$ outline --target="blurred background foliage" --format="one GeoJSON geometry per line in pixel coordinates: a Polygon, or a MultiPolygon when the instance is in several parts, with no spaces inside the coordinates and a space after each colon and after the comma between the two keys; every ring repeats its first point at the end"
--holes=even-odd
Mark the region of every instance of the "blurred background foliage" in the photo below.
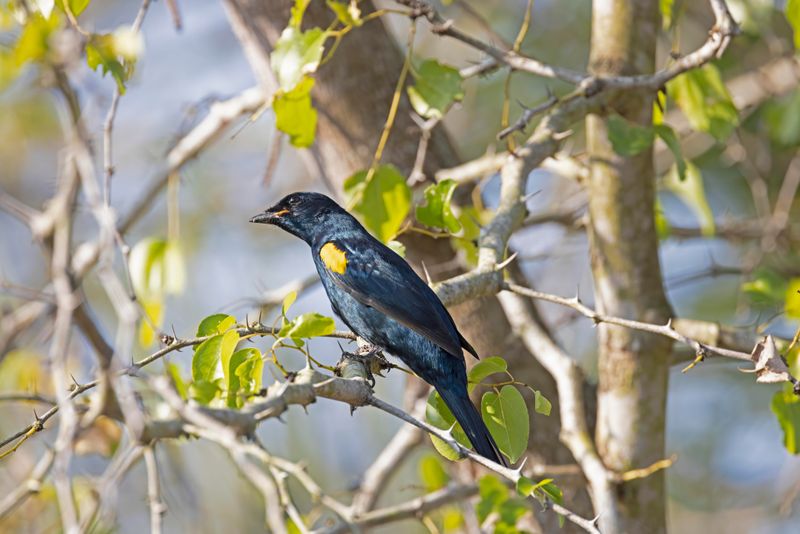
{"type": "MultiPolygon", "coordinates": [[[[796,198],[790,199],[787,231],[767,239],[764,224],[787,176],[800,173],[800,91],[791,86],[773,94],[774,81],[752,72],[786,59],[796,75],[795,44],[800,44],[800,1],[732,0],[729,4],[743,31],[720,61],[670,85],[664,109],[667,116],[679,106],[695,133],[682,147],[687,167],[670,169],[669,151],[657,140],[656,150],[667,154],[659,190],[661,257],[668,295],[678,316],[706,319],[792,338],[800,317],[800,226],[796,198]],[[769,95],[744,109],[733,105],[760,89],[769,95]],[[752,84],[731,85],[729,81],[750,75],[752,84]]],[[[259,307],[269,290],[315,274],[305,246],[282,233],[249,226],[247,219],[290,190],[325,189],[285,142],[275,173],[263,180],[276,125],[273,109],[243,124],[188,165],[127,239],[144,263],[134,281],[153,321],[182,335],[191,336],[201,318],[220,311],[241,317],[259,307]]],[[[174,142],[203,116],[210,104],[256,83],[217,0],[183,2],[181,31],[176,31],[166,2],[155,2],[139,37],[128,30],[139,2],[69,0],[69,6],[91,35],[82,66],[70,73],[80,92],[84,118],[97,143],[115,86],[122,92],[115,128],[112,204],[122,213],[144,189],[174,142]]],[[[667,451],[678,459],[667,472],[670,529],[675,532],[795,532],[800,515],[800,464],[794,430],[800,423],[793,397],[784,407],[779,386],[754,385],[752,377],[735,372],[736,363],[711,360],[670,380],[667,451]],[[770,405],[783,414],[786,437],[770,405]]],[[[39,206],[52,195],[61,156],[64,106],[38,62],[70,48],[58,31],[66,24],[58,9],[18,25],[12,2],[2,2],[0,22],[0,188],[28,205],[39,206]]],[[[298,409],[261,427],[259,433],[275,453],[307,461],[311,473],[327,488],[344,496],[400,423],[366,409],[351,416],[344,405],[326,404],[304,413],[298,409]]],[[[160,447],[168,531],[261,530],[260,500],[214,445],[193,441],[160,447]]],[[[523,269],[539,290],[591,299],[591,279],[585,234],[559,224],[539,224],[518,232],[512,240],[523,269]]],[[[587,0],[537,0],[522,51],[553,64],[584,71],[588,55],[591,5],[587,0]]],[[[444,121],[463,161],[505,146],[494,138],[502,126],[505,74],[493,74],[465,82],[444,121]]],[[[6,312],[18,305],[19,288],[41,288],[48,282],[42,255],[25,228],[0,210],[0,304],[6,312]]],[[[498,44],[513,42],[526,4],[524,0],[446,1],[445,12],[463,29],[498,44]]],[[[22,337],[0,363],[0,389],[50,394],[42,354],[48,327],[44,324],[22,337]]],[[[709,18],[705,2],[661,0],[665,18],[657,62],[664,65],[672,50],[690,51],[706,38],[709,18]]],[[[581,362],[590,379],[595,371],[595,337],[590,322],[552,304],[541,307],[564,347],[581,362]]],[[[576,183],[539,169],[531,174],[529,210],[535,215],[583,207],[576,183]]],[[[141,532],[147,523],[143,468],[136,468],[119,488],[117,523],[106,527],[123,532],[141,532]]],[[[443,485],[447,466],[426,450],[393,483],[393,492],[408,497],[443,485]]],[[[509,83],[510,117],[569,88],[561,83],[516,72],[509,83]]],[[[414,56],[461,68],[481,59],[478,53],[424,31],[417,34],[414,56]]],[[[47,489],[3,528],[42,533],[58,525],[52,491],[47,489]]],[[[118,436],[108,427],[85,452],[73,465],[80,502],[81,480],[100,474],[118,436]]],[[[48,438],[40,435],[0,464],[0,492],[6,492],[27,474],[48,438]]],[[[8,435],[30,420],[30,405],[0,404],[0,432],[8,435]]],[[[91,277],[84,286],[106,331],[113,331],[111,304],[91,277]]],[[[332,314],[318,284],[300,294],[293,311],[332,314]]],[[[79,383],[91,375],[89,352],[76,337],[71,370],[79,383]]],[[[418,220],[454,231],[469,220],[451,214],[416,212],[418,220]]],[[[405,376],[396,372],[377,384],[379,395],[399,403],[405,376]]],[[[309,347],[320,360],[333,365],[340,354],[334,341],[314,339],[309,347]]],[[[618,135],[621,152],[656,139],[621,126],[618,135]]],[[[482,183],[483,198],[489,209],[497,199],[498,179],[492,176],[482,183]]],[[[91,215],[83,209],[77,219],[76,240],[92,235],[91,215]]],[[[443,530],[458,529],[458,514],[445,508],[436,519],[443,530]]],[[[402,44],[408,23],[405,17],[386,17],[386,22],[402,44]]],[[[145,355],[155,338],[144,322],[136,355],[145,355]]],[[[190,375],[188,355],[176,354],[168,360],[186,376],[190,375]]],[[[577,127],[568,149],[580,158],[584,134],[577,127]]],[[[289,133],[293,145],[308,145],[308,129],[289,133]]],[[[502,493],[490,480],[481,483],[482,495],[502,493]]],[[[285,363],[300,368],[302,357],[286,351],[285,363]]],[[[308,102],[293,103],[294,111],[309,116],[308,102]]],[[[419,527],[403,522],[395,531],[419,527]]],[[[796,351],[790,361],[798,375],[796,351]]]]}

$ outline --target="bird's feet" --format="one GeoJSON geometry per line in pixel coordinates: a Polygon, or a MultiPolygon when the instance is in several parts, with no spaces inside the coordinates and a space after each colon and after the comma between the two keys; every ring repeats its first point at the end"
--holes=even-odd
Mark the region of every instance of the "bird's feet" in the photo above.
{"type": "Polygon", "coordinates": [[[373,345],[361,345],[356,353],[343,352],[340,360],[336,366],[336,375],[346,378],[362,378],[366,380],[371,387],[375,387],[375,375],[383,377],[383,371],[392,369],[397,366],[390,363],[384,356],[380,347],[373,345]]]}

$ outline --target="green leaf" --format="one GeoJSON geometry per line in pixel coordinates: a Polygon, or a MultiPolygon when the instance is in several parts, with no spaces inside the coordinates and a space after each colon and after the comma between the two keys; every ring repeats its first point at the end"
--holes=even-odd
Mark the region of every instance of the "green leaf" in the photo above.
{"type": "Polygon", "coordinates": [[[788,452],[792,454],[796,454],[800,453],[800,398],[792,392],[791,386],[788,385],[781,390],[777,391],[773,397],[771,404],[771,409],[776,416],[784,435],[783,443],[788,452]]]}
{"type": "Polygon", "coordinates": [[[481,212],[473,206],[468,206],[461,209],[459,219],[462,229],[459,237],[452,238],[451,241],[455,248],[460,250],[464,253],[466,263],[471,266],[477,265],[478,255],[477,240],[480,234],[480,230],[481,212]]]}
{"type": "Polygon", "coordinates": [[[484,393],[481,404],[481,411],[483,419],[501,451],[512,463],[518,460],[527,448],[529,435],[529,417],[528,410],[523,397],[517,388],[511,385],[506,385],[501,388],[499,395],[493,392],[484,393]]]}
{"type": "Polygon", "coordinates": [[[674,0],[659,0],[659,7],[661,14],[663,26],[666,29],[671,27],[672,25],[673,10],[674,0]]]}
{"type": "Polygon", "coordinates": [[[215,334],[223,334],[237,323],[235,317],[225,314],[214,314],[203,319],[198,326],[196,337],[203,337],[215,334]]]}
{"type": "Polygon", "coordinates": [[[260,390],[261,374],[263,367],[263,359],[259,350],[251,347],[233,352],[227,359],[223,358],[222,364],[225,371],[225,381],[227,385],[227,406],[233,408],[241,407],[244,403],[242,396],[256,392],[260,390]],[[259,388],[254,391],[256,380],[259,388]]]}
{"type": "Polygon", "coordinates": [[[292,291],[286,295],[283,300],[282,305],[282,317],[286,317],[287,312],[296,300],[298,295],[297,291],[292,291]]]}
{"type": "Polygon", "coordinates": [[[272,69],[276,76],[281,90],[287,93],[297,86],[306,74],[310,74],[316,71],[322,58],[327,33],[318,27],[302,32],[297,28],[291,26],[284,29],[272,52],[270,57],[272,69]]]}
{"type": "Polygon", "coordinates": [[[668,83],[667,87],[669,95],[679,106],[694,129],[709,133],[719,141],[725,141],[738,123],[738,112],[732,101],[729,93],[722,80],[719,70],[714,65],[708,64],[701,68],[689,70],[668,83]]]}
{"type": "Polygon", "coordinates": [[[761,267],[754,272],[751,280],[742,284],[741,288],[748,296],[753,304],[768,306],[775,306],[783,303],[788,289],[788,284],[784,277],[771,269],[765,267],[761,267]]]}
{"type": "Polygon", "coordinates": [[[149,347],[155,340],[156,333],[152,326],[159,328],[162,324],[164,312],[164,306],[162,298],[160,297],[154,297],[140,298],[139,300],[142,306],[142,310],[148,320],[141,320],[139,330],[139,343],[144,348],[149,347]]]}
{"type": "Polygon", "coordinates": [[[361,12],[355,0],[352,0],[348,3],[341,2],[334,0],[326,0],[327,5],[335,14],[340,22],[346,26],[353,26],[358,27],[362,25],[361,12]]]}
{"type": "Polygon", "coordinates": [[[485,475],[478,480],[478,484],[480,499],[475,510],[480,523],[483,523],[490,514],[499,508],[500,505],[508,499],[509,490],[495,475],[485,475]]]}
{"type": "Polygon", "coordinates": [[[654,132],[652,127],[644,127],[636,124],[618,115],[610,115],[607,120],[608,134],[613,149],[616,153],[626,157],[637,155],[652,145],[654,138],[654,132]]]}
{"type": "Polygon", "coordinates": [[[166,365],[166,369],[177,391],[182,399],[185,400],[188,398],[188,386],[181,376],[180,370],[176,364],[172,362],[168,362],[166,365]]]}
{"type": "Polygon", "coordinates": [[[519,495],[524,496],[529,496],[533,491],[536,486],[535,482],[527,477],[521,475],[516,483],[516,489],[519,495]]]}
{"type": "Polygon", "coordinates": [[[480,383],[487,377],[493,374],[500,373],[505,373],[507,370],[507,362],[502,358],[498,356],[492,356],[494,357],[485,358],[475,364],[470,370],[468,374],[468,383],[471,385],[475,385],[480,383]]]}
{"type": "Polygon", "coordinates": [[[563,501],[563,493],[561,489],[551,481],[546,481],[546,484],[544,481],[538,485],[538,489],[543,493],[551,500],[561,505],[563,501]]]}
{"type": "Polygon", "coordinates": [[[499,520],[495,530],[495,534],[519,534],[520,531],[516,528],[517,521],[530,510],[529,506],[523,499],[515,498],[510,498],[500,504],[498,510],[499,520]]]}
{"type": "Polygon", "coordinates": [[[182,292],[185,284],[185,267],[182,254],[177,244],[163,239],[149,237],[140,241],[133,247],[129,256],[129,270],[135,294],[142,299],[156,299],[168,294],[176,294],[182,292]]]}
{"type": "Polygon", "coordinates": [[[464,94],[461,85],[463,79],[457,69],[440,63],[435,60],[425,60],[414,72],[415,84],[407,89],[410,102],[415,111],[423,118],[441,118],[453,102],[462,101],[464,94]]]}
{"type": "Polygon", "coordinates": [[[552,408],[551,402],[539,391],[531,388],[534,394],[534,408],[535,412],[546,416],[550,415],[552,408]]]}
{"type": "Polygon", "coordinates": [[[280,337],[296,339],[317,337],[329,335],[335,331],[335,324],[332,318],[313,312],[309,312],[299,316],[292,321],[283,326],[279,334],[280,337]]]}
{"type": "Polygon", "coordinates": [[[291,15],[289,25],[294,28],[299,29],[301,25],[304,14],[311,0],[295,0],[294,4],[291,9],[291,15]]]}
{"type": "Polygon", "coordinates": [[[457,185],[455,181],[447,179],[435,184],[430,185],[426,188],[424,193],[426,202],[424,206],[417,206],[416,211],[416,217],[418,221],[430,227],[447,229],[450,233],[456,233],[460,231],[461,225],[458,219],[453,213],[451,207],[451,202],[453,194],[457,185]]]}
{"type": "Polygon", "coordinates": [[[405,258],[406,253],[406,249],[405,245],[401,242],[397,240],[391,239],[386,244],[389,248],[400,256],[405,258]]]}
{"type": "Polygon", "coordinates": [[[257,394],[261,391],[262,387],[264,360],[260,352],[257,349],[251,348],[241,350],[249,351],[244,360],[236,369],[235,373],[239,378],[241,391],[245,394],[257,394]]]}
{"type": "Polygon", "coordinates": [[[191,396],[194,400],[203,405],[207,405],[217,397],[222,391],[217,381],[198,380],[200,381],[195,381],[190,385],[189,390],[191,396]]]}
{"type": "Polygon", "coordinates": [[[291,144],[296,147],[304,148],[312,145],[314,141],[317,122],[317,111],[312,105],[310,91],[314,84],[314,79],[306,76],[290,91],[286,92],[281,91],[277,93],[273,102],[273,109],[275,113],[277,129],[289,135],[291,144]]]}
{"type": "Polygon", "coordinates": [[[671,234],[671,226],[665,214],[664,210],[658,197],[657,196],[654,208],[655,227],[659,239],[664,240],[669,238],[671,234]]]}
{"type": "MultiPolygon", "coordinates": [[[[67,4],[69,7],[72,14],[76,16],[80,15],[88,6],[91,0],[67,0],[67,4]]],[[[66,12],[64,8],[64,0],[56,0],[55,4],[61,9],[66,12]]]]}
{"type": "Polygon", "coordinates": [[[230,330],[222,334],[218,334],[201,343],[195,352],[192,361],[192,377],[194,382],[205,381],[211,381],[215,379],[219,369],[220,362],[228,362],[235,348],[239,341],[239,334],[234,330],[230,330]]]}
{"type": "Polygon", "coordinates": [[[672,153],[677,167],[678,176],[681,181],[685,180],[687,166],[683,156],[681,146],[677,136],[673,129],[669,126],[664,124],[658,124],[653,126],[655,132],[665,143],[672,153]]]}
{"type": "Polygon", "coordinates": [[[121,50],[119,46],[120,40],[118,35],[108,34],[92,34],[86,46],[87,64],[93,71],[102,66],[103,75],[110,73],[115,81],[121,94],[125,93],[125,82],[132,76],[134,61],[125,58],[129,53],[128,49],[121,50]]]}
{"type": "Polygon", "coordinates": [[[681,180],[676,165],[673,165],[664,182],[666,187],[683,201],[695,214],[698,220],[702,235],[711,237],[715,234],[715,222],[713,213],[706,197],[702,175],[699,168],[690,161],[686,161],[686,170],[685,179],[681,180]]]}
{"type": "Polygon", "coordinates": [[[20,67],[29,61],[39,61],[44,59],[50,49],[50,39],[53,34],[60,24],[60,18],[54,11],[46,19],[40,12],[35,12],[29,16],[18,39],[13,52],[16,62],[16,66],[20,67]]]}
{"type": "Polygon", "coordinates": [[[787,0],[785,8],[785,14],[794,34],[794,45],[796,49],[800,49],[800,0],[787,0]]]}
{"type": "Polygon", "coordinates": [[[143,239],[134,245],[129,255],[129,269],[131,280],[135,294],[141,298],[160,295],[163,290],[163,274],[160,264],[166,244],[165,240],[150,237],[143,239]]]}
{"type": "MultiPolygon", "coordinates": [[[[441,397],[436,391],[432,391],[428,398],[426,406],[426,421],[433,426],[442,430],[448,430],[452,428],[452,434],[456,441],[466,447],[471,447],[469,440],[460,425],[455,420],[454,416],[441,397]]],[[[448,443],[431,434],[430,437],[435,449],[443,456],[452,461],[456,461],[461,459],[459,453],[452,448],[448,443]]]]}
{"type": "Polygon", "coordinates": [[[763,114],[769,136],[772,141],[784,147],[794,147],[800,144],[800,90],[795,89],[789,96],[779,99],[771,99],[764,105],[763,114]]]}
{"type": "Polygon", "coordinates": [[[785,295],[785,300],[784,309],[787,317],[791,319],[800,319],[800,278],[792,278],[788,283],[785,295]]]}
{"type": "Polygon", "coordinates": [[[380,165],[368,179],[369,171],[359,171],[347,179],[344,184],[345,192],[351,199],[352,209],[360,218],[369,231],[375,235],[382,242],[386,243],[396,236],[411,207],[411,191],[404,178],[393,165],[380,165]]]}
{"type": "Polygon", "coordinates": [[[432,454],[427,454],[420,459],[419,466],[419,475],[426,492],[432,492],[445,487],[448,483],[450,478],[443,466],[439,457],[432,454]]]}

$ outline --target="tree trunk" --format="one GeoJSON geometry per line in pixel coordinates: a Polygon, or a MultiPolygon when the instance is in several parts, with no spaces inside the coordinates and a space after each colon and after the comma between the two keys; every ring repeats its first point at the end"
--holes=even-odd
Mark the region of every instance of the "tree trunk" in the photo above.
{"type": "MultiPolygon", "coordinates": [[[[629,158],[616,155],[609,142],[605,117],[594,115],[586,119],[588,152],[590,159],[589,199],[591,259],[597,307],[602,313],[656,323],[665,323],[670,315],[670,309],[663,290],[654,217],[654,173],[651,149],[629,158]]],[[[664,457],[665,416],[670,339],[633,330],[604,324],[599,326],[599,358],[598,411],[596,437],[599,452],[606,466],[619,473],[647,466],[664,457]]],[[[590,70],[597,75],[628,75],[650,73],[654,69],[656,42],[660,21],[658,3],[651,0],[594,0],[593,7],[590,70]]],[[[642,479],[622,484],[618,491],[619,525],[608,525],[600,515],[602,532],[655,533],[666,531],[664,477],[661,471],[642,479]]],[[[613,102],[610,110],[637,124],[650,127],[652,120],[653,94],[625,94],[624,101],[613,102]]]]}
{"type": "MultiPolygon", "coordinates": [[[[317,139],[318,163],[327,175],[335,194],[340,194],[343,181],[354,172],[369,167],[391,102],[393,91],[402,67],[403,55],[381,21],[372,21],[353,31],[344,38],[332,59],[315,74],[316,82],[312,95],[319,112],[317,139]]],[[[559,422],[555,382],[514,335],[496,298],[484,298],[454,307],[451,311],[463,334],[482,355],[500,354],[506,358],[517,379],[533,385],[552,401],[555,406],[549,418],[531,411],[532,425],[531,452],[536,460],[550,464],[573,463],[571,455],[558,441],[559,422]]],[[[251,65],[264,88],[272,92],[274,86],[269,68],[269,52],[289,19],[290,1],[226,0],[226,6],[233,29],[242,44],[251,65]]],[[[382,161],[394,164],[407,175],[413,167],[420,131],[411,118],[411,109],[407,99],[403,97],[382,161]]],[[[422,260],[428,266],[445,264],[454,258],[453,251],[446,242],[408,233],[401,238],[407,247],[407,259],[418,267],[422,260]]],[[[436,170],[456,165],[459,161],[445,129],[439,126],[432,133],[424,171],[431,178],[436,170]]],[[[304,27],[327,27],[333,16],[322,2],[311,2],[306,13],[304,27]]],[[[566,488],[565,495],[575,510],[587,515],[591,514],[588,498],[582,489],[566,488]]],[[[558,526],[555,513],[542,514],[542,527],[547,533],[558,526]]],[[[374,9],[369,1],[358,4],[364,14],[374,9]]],[[[440,273],[442,279],[460,272],[457,268],[440,273]]]]}

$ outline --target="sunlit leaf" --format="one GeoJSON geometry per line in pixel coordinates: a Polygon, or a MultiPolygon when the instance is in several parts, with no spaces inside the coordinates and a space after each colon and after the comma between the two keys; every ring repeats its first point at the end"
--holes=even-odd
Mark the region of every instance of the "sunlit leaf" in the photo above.
{"type": "Polygon", "coordinates": [[[92,34],[86,46],[87,65],[93,70],[97,70],[101,66],[103,75],[110,73],[114,79],[121,94],[125,94],[125,83],[133,73],[133,68],[136,58],[141,51],[142,44],[136,41],[137,37],[128,29],[127,33],[120,33],[92,34]]]}
{"type": "Polygon", "coordinates": [[[460,236],[451,238],[451,242],[455,248],[463,252],[465,261],[468,265],[473,266],[477,265],[478,253],[477,240],[480,234],[480,223],[482,215],[476,207],[472,206],[462,208],[458,218],[462,228],[460,236]]]}
{"type": "Polygon", "coordinates": [[[139,298],[159,298],[166,294],[176,294],[183,290],[185,283],[185,267],[182,254],[177,243],[157,238],[149,237],[140,241],[132,248],[129,258],[129,269],[134,291],[139,298]]]}
{"type": "Polygon", "coordinates": [[[213,314],[203,319],[198,326],[197,333],[196,332],[197,337],[203,337],[215,334],[223,334],[237,323],[235,317],[225,314],[213,314]]]}
{"type": "Polygon", "coordinates": [[[220,363],[229,361],[230,357],[239,341],[240,336],[236,330],[230,330],[222,334],[218,334],[201,343],[197,348],[192,359],[192,377],[194,382],[205,381],[211,382],[218,376],[220,368],[220,363]]]}
{"type": "MultiPolygon", "coordinates": [[[[66,4],[70,9],[71,13],[76,16],[80,15],[88,6],[91,0],[66,0],[66,4]]],[[[65,11],[65,5],[64,0],[55,0],[55,5],[61,9],[65,11]]]]}
{"type": "Polygon", "coordinates": [[[311,0],[295,0],[293,5],[291,9],[291,15],[289,23],[293,27],[299,29],[301,25],[304,14],[311,0]]]}
{"type": "Polygon", "coordinates": [[[189,388],[189,392],[192,399],[203,405],[207,405],[217,397],[222,391],[218,380],[210,381],[202,380],[192,382],[189,388]]]}
{"type": "Polygon", "coordinates": [[[309,312],[299,316],[284,326],[279,333],[280,337],[296,339],[317,337],[329,335],[335,331],[335,324],[332,318],[313,312],[309,312]]]}
{"type": "Polygon", "coordinates": [[[538,484],[538,489],[543,493],[551,500],[559,504],[563,503],[563,493],[561,489],[554,483],[551,481],[547,481],[549,482],[538,484]]]}
{"type": "Polygon", "coordinates": [[[487,377],[493,374],[500,373],[505,373],[507,370],[507,362],[502,358],[498,356],[494,356],[485,358],[476,363],[470,370],[468,374],[468,384],[473,387],[481,382],[487,377]]]}
{"type": "MultiPolygon", "coordinates": [[[[454,416],[441,397],[436,391],[432,391],[428,398],[426,406],[426,421],[433,426],[442,430],[446,431],[452,428],[452,434],[456,441],[466,447],[471,447],[470,442],[459,423],[457,423],[454,416]]],[[[449,460],[456,461],[461,459],[458,453],[447,443],[436,436],[430,435],[430,437],[435,449],[443,456],[449,460]]]]}
{"type": "Polygon", "coordinates": [[[147,319],[142,319],[139,326],[139,345],[145,348],[151,346],[155,340],[156,332],[153,327],[160,328],[163,323],[164,309],[163,302],[160,297],[148,297],[139,299],[144,313],[147,319]]]}
{"type": "Polygon", "coordinates": [[[182,399],[186,400],[188,397],[188,385],[182,376],[179,367],[173,362],[169,362],[165,366],[168,374],[172,380],[174,386],[182,399]]]}
{"type": "Polygon", "coordinates": [[[262,387],[264,360],[261,354],[258,350],[251,348],[241,350],[249,351],[244,360],[236,369],[235,374],[239,377],[240,385],[240,390],[245,394],[257,394],[261,391],[262,387]]]}
{"type": "Polygon", "coordinates": [[[677,77],[667,84],[669,95],[679,106],[694,129],[708,133],[720,141],[724,141],[738,124],[738,112],[722,79],[719,70],[713,64],[707,64],[700,68],[692,69],[677,77]]]}
{"type": "Polygon", "coordinates": [[[419,475],[426,492],[430,492],[438,490],[446,486],[449,482],[450,478],[438,457],[432,454],[427,454],[421,458],[419,465],[419,475]]]}
{"type": "Polygon", "coordinates": [[[495,440],[499,449],[512,463],[517,461],[527,448],[529,433],[529,416],[527,407],[523,397],[517,388],[511,385],[501,387],[499,395],[493,392],[484,393],[481,403],[481,411],[483,419],[495,440]]]}
{"type": "Polygon", "coordinates": [[[794,278],[789,280],[785,295],[785,302],[784,309],[787,317],[793,319],[800,319],[800,278],[794,278]]]}
{"type": "Polygon", "coordinates": [[[664,182],[666,187],[677,196],[693,211],[699,222],[701,233],[705,236],[713,236],[715,232],[715,222],[713,213],[706,197],[703,179],[700,169],[690,161],[686,161],[686,171],[685,178],[681,180],[677,169],[677,165],[673,165],[664,182]]]}
{"type": "Polygon", "coordinates": [[[424,118],[441,118],[453,102],[462,100],[464,95],[461,85],[462,78],[457,69],[440,63],[435,60],[426,60],[417,68],[413,71],[415,83],[407,89],[410,102],[415,111],[424,118]]]}
{"type": "Polygon", "coordinates": [[[225,374],[224,378],[227,386],[227,405],[232,408],[241,407],[243,403],[243,396],[257,392],[261,386],[261,373],[263,369],[263,363],[262,356],[259,350],[249,346],[233,353],[226,359],[223,354],[222,364],[225,374]]]}
{"type": "Polygon", "coordinates": [[[552,405],[550,401],[539,391],[531,388],[534,394],[534,408],[535,412],[546,416],[550,415],[552,409],[552,405]]]}
{"type": "Polygon", "coordinates": [[[672,23],[673,10],[674,0],[659,0],[659,7],[661,14],[663,26],[665,28],[671,27],[672,23]]]}
{"type": "Polygon", "coordinates": [[[451,200],[457,184],[452,180],[447,179],[435,184],[429,185],[425,190],[425,204],[421,206],[416,206],[416,217],[418,221],[430,227],[447,229],[450,233],[456,233],[460,231],[461,225],[457,217],[453,214],[451,206],[451,200]]]}
{"type": "Polygon", "coordinates": [[[411,207],[411,191],[404,178],[393,165],[380,165],[367,181],[368,171],[359,171],[347,179],[344,185],[346,194],[353,200],[352,209],[359,217],[367,228],[371,232],[380,240],[385,243],[395,237],[400,229],[411,207]]]}
{"type": "Polygon", "coordinates": [[[629,121],[618,115],[610,115],[607,120],[608,134],[613,150],[618,154],[628,157],[636,155],[648,148],[652,145],[654,138],[654,131],[652,127],[644,127],[629,121]]]}
{"type": "Polygon", "coordinates": [[[686,176],[687,165],[684,159],[679,139],[674,131],[670,126],[663,124],[658,124],[653,126],[655,132],[664,142],[670,150],[672,152],[677,170],[679,179],[684,180],[686,176]]]}
{"type": "Polygon", "coordinates": [[[314,84],[314,79],[306,76],[290,91],[286,92],[282,91],[277,93],[273,102],[273,108],[276,118],[276,127],[281,131],[289,135],[290,142],[293,146],[302,148],[311,146],[314,141],[317,122],[317,111],[312,105],[310,92],[314,84]]]}
{"type": "Polygon", "coordinates": [[[788,452],[792,454],[796,454],[800,453],[800,397],[794,394],[789,384],[782,389],[776,392],[772,399],[771,408],[776,417],[784,435],[784,445],[788,452]]]}
{"type": "Polygon", "coordinates": [[[289,309],[294,303],[297,299],[298,293],[297,291],[290,291],[284,298],[282,304],[282,314],[285,318],[289,309]]]}
{"type": "Polygon", "coordinates": [[[278,80],[279,88],[285,92],[289,92],[299,84],[305,75],[315,72],[318,67],[322,57],[325,40],[328,34],[318,27],[302,32],[297,28],[290,26],[283,31],[272,52],[270,57],[272,69],[278,80]]]}
{"type": "Polygon", "coordinates": [[[786,17],[794,33],[794,45],[796,49],[800,49],[800,0],[787,0],[785,7],[785,11],[786,17]]]}
{"type": "Polygon", "coordinates": [[[50,48],[50,40],[55,31],[60,25],[61,18],[54,11],[48,18],[37,12],[30,15],[25,24],[14,48],[14,56],[18,67],[30,61],[39,61],[44,59],[50,48]]]}
{"type": "Polygon", "coordinates": [[[406,253],[406,249],[405,245],[401,242],[397,240],[389,240],[386,244],[389,248],[400,256],[405,258],[406,253]]]}
{"type": "Polygon", "coordinates": [[[46,358],[30,349],[19,348],[8,351],[0,360],[0,390],[9,391],[18,391],[35,392],[48,395],[52,390],[52,381],[43,365],[46,358]]]}
{"type": "Polygon", "coordinates": [[[671,226],[666,216],[662,205],[658,197],[656,200],[654,208],[655,227],[659,239],[664,240],[670,237],[671,233],[671,226]]]}
{"type": "Polygon", "coordinates": [[[329,7],[336,15],[339,21],[346,26],[353,26],[357,27],[362,25],[361,12],[355,0],[350,0],[349,3],[335,0],[326,0],[326,2],[329,7]]]}

